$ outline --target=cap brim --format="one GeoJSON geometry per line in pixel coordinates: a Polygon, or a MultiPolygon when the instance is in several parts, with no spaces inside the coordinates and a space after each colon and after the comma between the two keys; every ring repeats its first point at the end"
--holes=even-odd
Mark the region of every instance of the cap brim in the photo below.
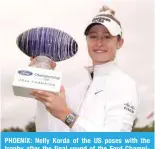
{"type": "Polygon", "coordinates": [[[88,35],[89,30],[95,25],[103,25],[100,23],[93,23],[89,24],[85,30],[84,34],[87,35],[88,35]]]}
{"type": "Polygon", "coordinates": [[[106,27],[109,32],[112,36],[117,36],[118,35],[122,36],[122,30],[120,26],[116,23],[113,21],[109,22],[111,23],[104,21],[106,22],[99,23],[101,22],[93,22],[89,24],[85,30],[84,34],[87,35],[88,35],[90,29],[95,25],[102,25],[106,27]]]}

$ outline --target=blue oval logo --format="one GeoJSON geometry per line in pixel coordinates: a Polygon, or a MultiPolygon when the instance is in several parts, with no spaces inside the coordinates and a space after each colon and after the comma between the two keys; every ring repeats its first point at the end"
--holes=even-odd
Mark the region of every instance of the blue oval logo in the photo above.
{"type": "Polygon", "coordinates": [[[33,73],[29,71],[24,70],[20,70],[17,72],[21,75],[27,76],[31,76],[33,73]]]}

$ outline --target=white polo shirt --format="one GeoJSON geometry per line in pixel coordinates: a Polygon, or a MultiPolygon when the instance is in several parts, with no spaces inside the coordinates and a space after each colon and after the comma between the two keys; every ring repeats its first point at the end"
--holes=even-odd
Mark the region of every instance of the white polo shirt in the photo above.
{"type": "Polygon", "coordinates": [[[114,62],[109,62],[101,65],[97,65],[93,67],[89,67],[88,70],[89,72],[94,71],[93,81],[90,77],[90,81],[83,82],[67,90],[66,91],[66,101],[69,108],[75,113],[79,116],[71,129],[65,124],[58,119],[54,117],[48,113],[44,110],[44,115],[42,110],[39,106],[36,114],[37,122],[36,120],[37,131],[47,131],[66,132],[70,131],[75,132],[128,132],[132,130],[133,123],[136,117],[136,111],[139,104],[137,89],[135,82],[126,74],[119,69],[114,62]]]}

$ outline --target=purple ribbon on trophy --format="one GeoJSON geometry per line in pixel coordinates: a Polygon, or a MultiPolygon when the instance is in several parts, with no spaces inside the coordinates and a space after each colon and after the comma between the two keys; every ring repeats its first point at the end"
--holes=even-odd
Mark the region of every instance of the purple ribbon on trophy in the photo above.
{"type": "Polygon", "coordinates": [[[68,59],[72,57],[76,54],[78,50],[78,46],[76,41],[68,34],[67,33],[57,29],[46,27],[41,27],[37,28],[33,28],[26,31],[20,34],[17,39],[17,44],[20,50],[28,56],[31,57],[41,56],[45,56],[51,59],[56,62],[61,61],[68,59]]]}

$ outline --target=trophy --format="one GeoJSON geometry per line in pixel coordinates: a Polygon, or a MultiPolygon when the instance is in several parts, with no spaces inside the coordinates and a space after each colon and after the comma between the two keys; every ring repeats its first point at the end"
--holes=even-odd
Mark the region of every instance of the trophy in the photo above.
{"type": "Polygon", "coordinates": [[[49,91],[57,93],[60,91],[61,81],[62,76],[61,72],[57,72],[51,69],[50,70],[50,65],[51,61],[57,62],[62,61],[68,59],[72,57],[76,54],[78,50],[78,46],[75,40],[68,34],[60,30],[52,28],[45,27],[42,27],[38,28],[33,28],[26,31],[20,34],[17,38],[16,42],[20,50],[25,54],[30,57],[36,57],[36,61],[32,67],[22,68],[21,68],[16,71],[13,83],[13,89],[14,95],[26,97],[31,97],[30,93],[32,89],[36,89],[49,91]]]}
{"type": "MultiPolygon", "coordinates": [[[[52,59],[55,62],[63,61],[72,57],[76,54],[78,50],[78,46],[76,42],[71,36],[64,32],[53,28],[41,27],[39,28],[33,28],[26,31],[22,33],[17,37],[17,41],[16,41],[19,48],[23,53],[30,57],[36,57],[36,61],[33,66],[24,68],[19,68],[16,72],[14,78],[13,85],[12,83],[14,95],[19,96],[25,97],[29,97],[33,98],[30,94],[31,90],[34,89],[44,90],[53,92],[57,93],[60,92],[61,80],[62,76],[61,72],[57,72],[54,70],[50,69],[50,64],[52,59]]],[[[37,102],[37,110],[35,120],[36,126],[36,130],[39,131],[49,131],[48,125],[50,121],[51,114],[47,112],[45,107],[41,102],[37,102]]]]}

